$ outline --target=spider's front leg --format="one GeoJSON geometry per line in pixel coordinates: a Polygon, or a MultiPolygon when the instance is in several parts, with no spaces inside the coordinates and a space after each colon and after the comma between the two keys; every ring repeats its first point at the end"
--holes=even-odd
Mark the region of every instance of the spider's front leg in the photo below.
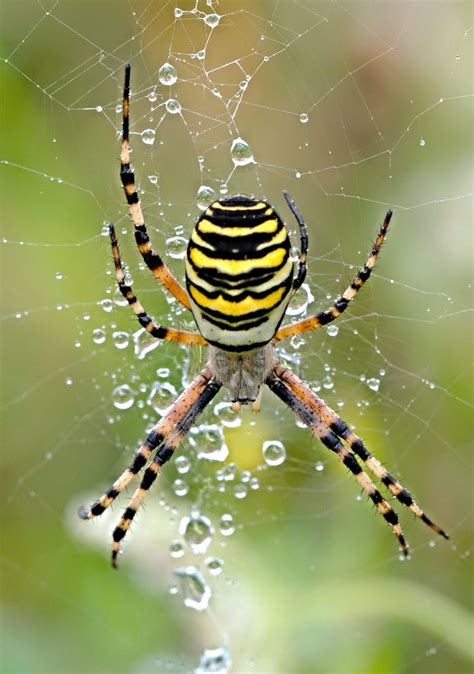
{"type": "Polygon", "coordinates": [[[114,226],[110,223],[109,230],[118,286],[121,293],[127,301],[135,314],[140,324],[149,334],[158,339],[186,344],[191,344],[203,346],[207,345],[206,341],[202,336],[197,333],[160,326],[154,323],[145,310],[137,298],[132,289],[125,281],[125,275],[122,264],[114,226]]]}
{"type": "Polygon", "coordinates": [[[279,341],[323,326],[333,321],[342,314],[353,299],[369,278],[374,267],[387,232],[393,211],[389,210],[379,231],[368,259],[365,265],[357,274],[339,299],[334,303],[333,307],[290,325],[281,328],[277,331],[274,341],[279,341]]]}
{"type": "Polygon", "coordinates": [[[122,134],[120,164],[120,177],[129,209],[130,215],[135,227],[135,237],[137,245],[145,263],[154,275],[172,296],[180,302],[186,309],[190,310],[190,303],[187,293],[157,253],[153,250],[150,242],[135,184],[135,175],[129,159],[129,109],[131,65],[127,64],[125,68],[125,75],[123,95],[122,122],[122,134]]]}

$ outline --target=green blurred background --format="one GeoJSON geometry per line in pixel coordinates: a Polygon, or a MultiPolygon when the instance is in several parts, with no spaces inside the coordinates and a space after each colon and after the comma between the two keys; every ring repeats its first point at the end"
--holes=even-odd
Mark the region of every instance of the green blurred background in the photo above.
{"type": "MultiPolygon", "coordinates": [[[[470,525],[472,478],[469,448],[472,435],[472,333],[471,328],[472,192],[472,4],[468,2],[362,2],[224,1],[175,18],[175,3],[128,0],[66,1],[3,0],[2,7],[2,334],[2,581],[1,672],[10,673],[189,672],[197,668],[203,650],[228,646],[234,672],[264,674],[379,674],[464,673],[472,672],[470,525]],[[407,511],[401,515],[413,558],[402,564],[389,529],[359,493],[352,477],[266,392],[260,416],[243,413],[241,427],[229,428],[211,408],[201,421],[219,426],[236,467],[233,480],[218,480],[222,464],[196,459],[196,445],[217,440],[191,434],[180,451],[191,458],[192,471],[182,476],[171,461],[128,538],[119,573],[109,567],[110,532],[125,500],[100,522],[79,522],[76,507],[100,494],[121,470],[156,413],[147,401],[156,380],[182,388],[183,371],[195,372],[201,356],[167,344],[136,359],[131,336],[137,330],[128,310],[116,303],[107,239],[101,233],[104,222],[115,221],[139,294],[155,318],[187,324],[140,266],[118,180],[121,81],[125,62],[133,63],[132,131],[157,130],[153,146],[132,135],[133,158],[155,247],[169,251],[168,262],[180,277],[183,268],[168,238],[188,235],[197,216],[196,195],[199,185],[264,195],[284,214],[282,188],[291,191],[310,228],[309,282],[314,296],[309,311],[325,308],[347,284],[364,258],[387,206],[394,207],[393,227],[375,277],[340,322],[337,336],[320,331],[286,347],[284,358],[335,407],[453,538],[439,541],[407,511]],[[182,538],[178,525],[195,505],[211,520],[216,533],[206,554],[172,558],[169,544],[182,538]],[[191,564],[199,568],[213,592],[209,610],[200,613],[184,606],[172,570],[191,564]],[[251,145],[256,163],[231,171],[230,144],[239,134],[251,145]],[[262,469],[262,442],[282,441],[288,457],[281,466],[262,469]],[[134,404],[122,412],[113,405],[113,390],[124,383],[132,388],[134,404]],[[178,81],[170,90],[158,82],[158,68],[168,60],[178,70],[178,81]],[[219,533],[219,517],[231,513],[237,530],[231,537],[219,533]],[[210,554],[224,560],[221,576],[211,576],[204,561],[210,554]],[[164,102],[170,96],[181,102],[182,114],[165,114],[164,102]],[[190,491],[181,497],[172,489],[176,478],[185,479],[190,491]],[[203,18],[214,10],[222,17],[212,31],[203,18]],[[246,470],[259,480],[260,489],[251,489],[246,470]]],[[[179,8],[192,11],[194,3],[179,0],[179,8]]]]}

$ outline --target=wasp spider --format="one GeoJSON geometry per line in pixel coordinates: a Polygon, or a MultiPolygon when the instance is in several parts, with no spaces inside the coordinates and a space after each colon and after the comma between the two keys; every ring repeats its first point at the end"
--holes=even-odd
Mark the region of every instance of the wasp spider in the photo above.
{"type": "Polygon", "coordinates": [[[287,229],[278,214],[266,201],[239,195],[212,203],[203,213],[193,229],[188,246],[185,267],[186,291],[151,246],[135,185],[135,176],[129,160],[129,112],[130,64],[125,71],[120,177],[135,230],[136,243],[146,265],[171,295],[193,314],[199,334],[155,324],[126,282],[114,228],[110,224],[110,235],[118,287],[136,315],[140,325],[155,338],[184,344],[206,346],[208,350],[207,364],[178,398],[170,410],[156,425],[136,452],[131,463],[105,493],[88,508],[81,508],[83,519],[91,519],[103,513],[151,459],[140,483],[113,534],[112,563],[115,567],[121,543],[137,511],[164,464],[169,460],[196,419],[223,386],[227,389],[236,407],[250,403],[257,410],[263,385],[267,385],[296,415],[329,450],[336,453],[391,527],[404,555],[408,555],[408,546],[395,512],[360,464],[364,464],[395,498],[437,533],[448,539],[447,534],[432,521],[415,502],[410,494],[367,449],[364,443],[336,413],[303,382],[276,359],[273,345],[281,340],[328,324],[340,316],[369,278],[386,235],[392,215],[388,210],[366,263],[332,307],[290,325],[280,327],[290,299],[305,279],[308,238],[306,225],[291,197],[285,192],[284,197],[299,226],[301,250],[297,267],[290,256],[290,242],[287,229]]]}

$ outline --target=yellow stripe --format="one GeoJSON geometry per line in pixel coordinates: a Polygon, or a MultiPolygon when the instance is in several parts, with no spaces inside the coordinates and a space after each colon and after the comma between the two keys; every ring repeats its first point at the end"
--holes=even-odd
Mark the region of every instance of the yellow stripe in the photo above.
{"type": "Polygon", "coordinates": [[[190,258],[194,265],[199,268],[211,268],[216,269],[223,273],[231,275],[237,275],[248,272],[256,268],[271,268],[279,265],[283,262],[286,252],[286,248],[279,248],[269,253],[265,256],[261,258],[242,260],[233,260],[209,258],[198,249],[192,248],[190,254],[190,258]]]}
{"type": "MultiPolygon", "coordinates": [[[[206,214],[211,215],[213,210],[218,209],[218,210],[235,211],[239,211],[258,210],[263,208],[268,205],[264,202],[258,202],[251,206],[246,205],[232,206],[228,206],[217,201],[216,201],[207,209],[206,214]]],[[[271,213],[273,209],[269,209],[271,213]]],[[[267,208],[266,215],[268,212],[267,208]]]]}
{"type": "Polygon", "coordinates": [[[200,232],[204,233],[214,233],[229,237],[246,236],[255,233],[272,233],[276,231],[278,226],[278,221],[275,219],[270,219],[261,224],[251,227],[221,227],[212,223],[207,220],[202,220],[198,222],[197,227],[200,232]]]}
{"type": "Polygon", "coordinates": [[[279,304],[286,289],[283,287],[263,298],[257,299],[251,297],[247,297],[239,302],[234,302],[224,299],[221,294],[215,299],[210,299],[200,292],[192,285],[190,285],[190,292],[193,299],[199,306],[221,312],[225,315],[242,316],[260,309],[270,309],[279,304]]]}
{"type": "Polygon", "coordinates": [[[285,229],[283,228],[280,232],[273,237],[270,241],[262,243],[257,246],[256,250],[261,250],[270,246],[274,245],[279,244],[285,241],[287,237],[287,233],[285,229]]]}

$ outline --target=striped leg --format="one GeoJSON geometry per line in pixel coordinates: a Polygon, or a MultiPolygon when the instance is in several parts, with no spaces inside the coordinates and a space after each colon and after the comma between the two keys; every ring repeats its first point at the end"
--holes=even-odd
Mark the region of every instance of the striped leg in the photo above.
{"type": "Polygon", "coordinates": [[[210,375],[209,370],[205,368],[178,398],[166,416],[156,424],[142,445],[136,452],[131,463],[107,491],[96,501],[89,508],[83,506],[78,513],[84,519],[91,519],[102,514],[146,464],[153,450],[162,445],[178,424],[200,400],[208,384],[210,375]]]}
{"type": "Polygon", "coordinates": [[[358,273],[340,298],[335,303],[332,308],[318,313],[305,319],[279,329],[276,334],[274,340],[277,341],[326,325],[334,320],[344,312],[350,302],[356,295],[369,278],[374,267],[380,250],[385,238],[392,215],[392,211],[389,210],[380,229],[366,264],[358,273]]]}
{"type": "Polygon", "coordinates": [[[120,291],[131,307],[138,319],[141,326],[155,338],[185,344],[191,344],[204,346],[208,343],[200,334],[156,325],[145,311],[132,290],[130,286],[125,283],[125,276],[120,256],[117,238],[116,237],[114,226],[110,223],[109,230],[117,280],[120,291]]]}
{"type": "Polygon", "coordinates": [[[118,525],[113,532],[112,557],[112,565],[117,568],[117,557],[120,551],[121,543],[127,532],[140,506],[163,466],[171,457],[198,416],[218,392],[221,386],[215,379],[210,379],[209,371],[199,374],[200,378],[206,381],[198,396],[193,396],[192,404],[188,402],[189,388],[183,393],[175,404],[176,412],[172,430],[165,439],[160,442],[153,460],[145,470],[142,481],[134,493],[118,525]]]}
{"type": "Polygon", "coordinates": [[[126,198],[129,208],[129,212],[135,227],[135,239],[140,252],[147,266],[161,283],[186,309],[190,310],[190,303],[186,292],[177,280],[158,254],[153,251],[149,239],[141,208],[140,202],[135,185],[135,176],[129,160],[129,112],[130,78],[131,67],[128,63],[125,69],[125,77],[123,97],[123,114],[121,152],[120,160],[121,164],[120,176],[126,198]]]}
{"type": "Polygon", "coordinates": [[[290,371],[277,363],[273,370],[276,375],[292,392],[306,406],[312,410],[322,422],[324,426],[346,442],[354,454],[360,457],[371,471],[388,489],[397,499],[401,503],[409,508],[412,512],[435,532],[445,538],[450,538],[447,534],[425,514],[413,499],[408,490],[402,486],[372,454],[368,451],[363,442],[334,411],[303,382],[290,371]]]}
{"type": "Polygon", "coordinates": [[[288,193],[284,190],[283,194],[286,201],[299,226],[300,234],[300,252],[298,272],[293,284],[293,291],[299,290],[306,276],[307,268],[308,235],[307,227],[294,201],[288,193]]]}
{"type": "Polygon", "coordinates": [[[352,452],[343,446],[336,434],[322,423],[315,411],[308,406],[273,372],[269,377],[266,382],[269,387],[311,430],[327,448],[336,453],[340,459],[351,472],[361,487],[367,494],[383,517],[391,526],[393,532],[397,538],[404,556],[408,556],[409,548],[404,536],[396,513],[389,504],[382,496],[367,474],[363,470],[352,452]]]}

